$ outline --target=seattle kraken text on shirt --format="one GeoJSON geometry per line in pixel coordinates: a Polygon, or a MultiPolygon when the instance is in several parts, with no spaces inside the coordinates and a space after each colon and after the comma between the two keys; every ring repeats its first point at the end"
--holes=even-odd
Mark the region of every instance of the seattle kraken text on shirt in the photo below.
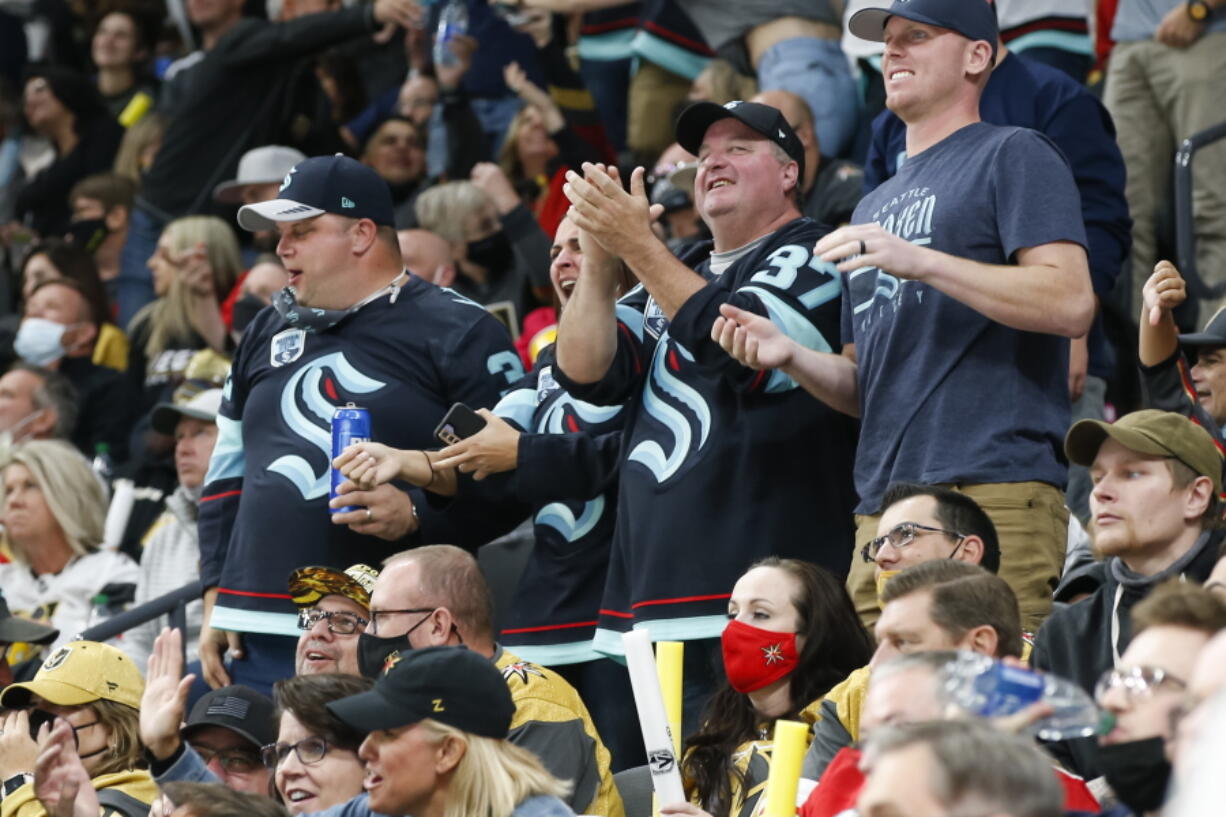
{"type": "MultiPolygon", "coordinates": [[[[872,217],[883,229],[914,244],[925,246],[931,243],[932,225],[937,196],[927,186],[911,189],[891,199],[876,210],[872,217]]],[[[852,288],[854,313],[861,322],[861,329],[867,329],[873,318],[884,315],[887,303],[895,314],[900,309],[903,284],[908,283],[875,267],[866,267],[851,272],[853,278],[865,276],[864,282],[852,288]],[[877,310],[872,308],[879,298],[882,302],[877,310]],[[865,286],[872,280],[872,287],[865,286]]],[[[924,289],[918,286],[911,287],[917,303],[922,302],[924,289]]]]}

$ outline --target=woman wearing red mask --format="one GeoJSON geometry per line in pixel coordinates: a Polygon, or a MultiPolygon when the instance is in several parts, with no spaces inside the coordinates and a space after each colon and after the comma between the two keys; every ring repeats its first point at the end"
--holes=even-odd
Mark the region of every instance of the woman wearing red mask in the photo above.
{"type": "Polygon", "coordinates": [[[755,563],[736,583],[728,604],[729,623],[721,636],[726,682],[709,703],[701,730],[686,740],[682,771],[690,803],[662,807],[661,814],[713,815],[717,817],[750,817],[767,780],[774,722],[779,718],[813,723],[824,694],[856,668],[866,665],[873,651],[871,639],[862,626],[842,583],[822,568],[802,560],[771,558],[755,563]]]}

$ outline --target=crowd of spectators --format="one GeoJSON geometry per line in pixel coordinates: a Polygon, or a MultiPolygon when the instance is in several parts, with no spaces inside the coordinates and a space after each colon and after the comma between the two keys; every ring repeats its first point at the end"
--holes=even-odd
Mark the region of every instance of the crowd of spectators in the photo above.
{"type": "Polygon", "coordinates": [[[1225,0],[0,0],[0,817],[292,815],[454,817],[747,817],[778,808],[769,786],[776,724],[798,720],[808,728],[795,809],[803,816],[1199,817],[1221,812],[1220,735],[1226,725],[1226,251],[1226,139],[1213,139],[1226,89],[1225,0]],[[678,757],[646,754],[621,635],[684,643],[678,757]],[[978,685],[1046,675],[1049,700],[1002,714],[998,697],[973,707],[959,690],[974,666],[978,685]],[[1189,209],[1171,191],[1177,147],[1197,134],[1189,209]],[[362,408],[371,432],[334,449],[334,412],[362,408]],[[652,774],[676,766],[687,801],[651,803],[652,774]],[[1195,241],[1175,264],[1177,232],[1195,241]]]}

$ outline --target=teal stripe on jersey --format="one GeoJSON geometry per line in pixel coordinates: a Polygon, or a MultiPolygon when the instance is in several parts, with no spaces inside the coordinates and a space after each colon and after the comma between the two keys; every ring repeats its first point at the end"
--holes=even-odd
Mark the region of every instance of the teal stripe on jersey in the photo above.
{"type": "MultiPolygon", "coordinates": [[[[662,641],[683,641],[719,638],[728,622],[727,616],[723,615],[691,617],[643,621],[635,624],[633,629],[638,630],[645,629],[649,631],[653,642],[662,641]]],[[[601,628],[597,628],[592,644],[596,650],[605,656],[621,660],[625,657],[621,632],[601,628]]]]}
{"type": "Polygon", "coordinates": [[[628,59],[634,56],[633,45],[637,30],[631,28],[595,35],[580,37],[578,43],[578,53],[581,59],[600,61],[611,61],[628,59]]]}
{"type": "Polygon", "coordinates": [[[1022,53],[1028,48],[1043,47],[1055,48],[1072,53],[1090,56],[1094,56],[1094,51],[1092,43],[1088,35],[1056,30],[1038,30],[1016,37],[1008,42],[1008,47],[1011,51],[1022,53]]]}
{"type": "Polygon", "coordinates": [[[604,657],[595,648],[592,640],[565,644],[533,645],[512,643],[504,640],[499,641],[509,648],[518,656],[528,661],[546,666],[552,666],[581,663],[600,659],[604,657]]]}
{"type": "Polygon", "coordinates": [[[218,415],[216,421],[218,432],[216,442],[210,460],[204,484],[207,485],[221,479],[234,479],[244,477],[245,458],[242,441],[242,422],[218,415]]]}
{"type": "Polygon", "coordinates": [[[256,633],[287,636],[297,638],[302,634],[297,625],[297,615],[288,613],[274,613],[237,609],[223,606],[220,599],[214,608],[210,624],[213,628],[238,632],[256,633]]]}
{"type": "Polygon", "coordinates": [[[668,70],[692,81],[700,74],[710,60],[667,42],[640,29],[636,34],[633,44],[634,53],[638,56],[647,59],[668,70]]]}

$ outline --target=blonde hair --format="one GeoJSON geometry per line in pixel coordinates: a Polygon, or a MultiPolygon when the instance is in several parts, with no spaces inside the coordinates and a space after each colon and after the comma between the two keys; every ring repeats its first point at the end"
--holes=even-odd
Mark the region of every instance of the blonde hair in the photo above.
{"type": "Polygon", "coordinates": [[[416,200],[415,211],[420,227],[437,235],[450,242],[466,241],[465,230],[466,217],[471,213],[492,205],[487,195],[470,181],[458,181],[435,186],[423,192],[416,200]]]}
{"type": "MultiPolygon", "coordinates": [[[[203,244],[207,259],[213,271],[215,294],[219,303],[227,297],[242,269],[239,247],[234,233],[224,221],[214,216],[187,216],[170,222],[163,230],[162,236],[167,237],[171,252],[177,256],[187,252],[198,244],[203,244]]],[[[176,276],[171,282],[167,293],[141,309],[133,319],[133,326],[142,320],[150,322],[150,330],[144,352],[151,366],[156,357],[176,342],[185,342],[195,334],[189,318],[191,293],[180,277],[176,276]]]]}
{"type": "Polygon", "coordinates": [[[523,165],[518,152],[518,137],[524,121],[534,106],[526,105],[516,112],[507,129],[497,158],[497,162],[509,180],[513,182],[524,179],[525,173],[523,165]]]}
{"type": "MultiPolygon", "coordinates": [[[[53,518],[60,528],[73,553],[79,556],[95,551],[102,539],[107,504],[104,489],[85,459],[72,444],[58,440],[33,440],[14,446],[0,465],[0,471],[11,465],[19,464],[27,468],[38,485],[53,518]]],[[[28,565],[28,560],[21,547],[13,543],[12,554],[16,562],[28,565]]],[[[0,494],[4,487],[0,480],[0,494]]]]}
{"type": "Polygon", "coordinates": [[[100,698],[90,704],[100,724],[109,731],[107,749],[92,776],[97,777],[104,774],[115,773],[138,768],[144,768],[145,764],[139,728],[139,711],[129,705],[100,698]]]}
{"type": "Polygon", "coordinates": [[[570,784],[555,777],[544,768],[535,754],[506,740],[475,735],[427,718],[419,725],[439,743],[450,736],[464,743],[466,750],[453,772],[442,817],[509,817],[517,806],[527,798],[543,795],[565,797],[571,790],[570,784]]]}
{"type": "Polygon", "coordinates": [[[147,148],[154,144],[159,144],[163,138],[166,124],[164,118],[155,112],[151,112],[126,129],[112,166],[113,172],[132,181],[139,186],[143,176],[142,157],[147,148]]]}

